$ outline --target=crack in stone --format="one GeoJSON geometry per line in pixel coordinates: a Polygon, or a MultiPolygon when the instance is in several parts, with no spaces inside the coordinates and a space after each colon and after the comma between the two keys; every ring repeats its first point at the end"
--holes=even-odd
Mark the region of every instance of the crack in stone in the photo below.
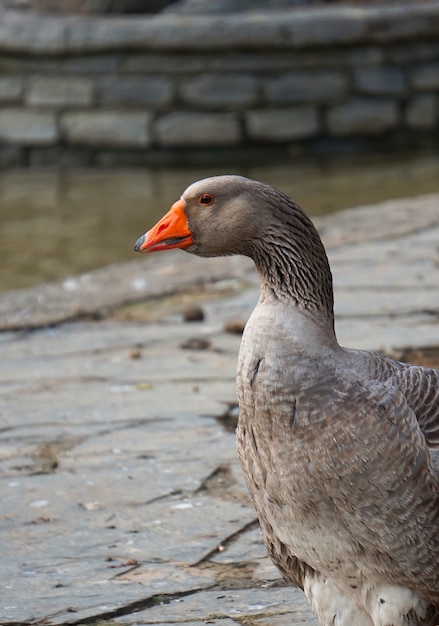
{"type": "Polygon", "coordinates": [[[254,519],[247,523],[237,530],[226,537],[214,548],[210,550],[197,561],[191,564],[190,567],[196,567],[208,561],[213,556],[224,550],[226,547],[232,543],[243,534],[248,531],[257,528],[259,523],[258,518],[254,518],[254,519]]]}
{"type": "MultiPolygon", "coordinates": [[[[63,622],[64,626],[77,626],[95,623],[100,620],[108,620],[139,612],[152,607],[163,604],[168,604],[173,601],[185,597],[199,593],[215,586],[214,584],[209,587],[199,588],[178,592],[166,594],[157,594],[144,599],[138,600],[121,607],[91,616],[85,618],[81,618],[77,620],[71,620],[63,622]]],[[[43,621],[34,623],[42,626],[46,620],[50,620],[50,616],[43,621]]],[[[14,626],[31,626],[23,624],[11,625],[14,626]]]]}
{"type": "MultiPolygon", "coordinates": [[[[133,429],[141,426],[171,420],[168,418],[135,418],[128,420],[121,420],[114,422],[110,428],[107,427],[92,434],[85,436],[66,435],[61,438],[45,441],[39,444],[26,444],[33,441],[34,437],[14,437],[14,430],[20,430],[22,426],[13,426],[0,429],[0,434],[8,432],[11,436],[5,440],[17,441],[15,452],[8,458],[12,459],[16,458],[21,459],[25,456],[32,460],[34,464],[17,465],[10,468],[15,473],[26,476],[52,474],[57,470],[59,465],[58,456],[95,437],[100,437],[126,429],[133,429]]],[[[50,422],[40,422],[32,426],[36,429],[49,428],[54,424],[50,422]]],[[[181,494],[181,490],[176,490],[152,500],[154,501],[181,494]]],[[[150,455],[142,454],[137,458],[154,458],[150,455]]],[[[102,425],[101,422],[95,422],[94,425],[102,425]]],[[[71,423],[63,425],[72,427],[71,423]]]]}
{"type": "Polygon", "coordinates": [[[175,496],[179,496],[183,495],[183,491],[179,489],[175,490],[173,490],[165,494],[157,496],[143,503],[142,502],[142,506],[149,505],[157,502],[162,501],[175,496]]]}
{"type": "Polygon", "coordinates": [[[224,492],[230,488],[236,482],[230,469],[230,465],[223,464],[214,469],[202,482],[200,486],[195,491],[195,493],[206,493],[213,496],[219,496],[223,497],[225,496],[224,492]]]}

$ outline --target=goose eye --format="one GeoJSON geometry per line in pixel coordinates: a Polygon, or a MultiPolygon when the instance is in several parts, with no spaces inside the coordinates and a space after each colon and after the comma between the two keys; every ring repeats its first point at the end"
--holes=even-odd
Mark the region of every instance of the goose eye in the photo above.
{"type": "Polygon", "coordinates": [[[214,199],[212,195],[208,194],[202,194],[199,198],[199,203],[204,205],[207,206],[211,205],[213,203],[214,199]]]}

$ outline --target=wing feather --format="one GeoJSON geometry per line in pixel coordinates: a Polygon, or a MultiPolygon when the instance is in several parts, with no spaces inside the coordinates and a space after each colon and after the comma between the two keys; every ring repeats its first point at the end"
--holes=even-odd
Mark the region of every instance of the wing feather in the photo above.
{"type": "MultiPolygon", "coordinates": [[[[395,386],[394,381],[351,384],[347,381],[330,391],[331,402],[325,401],[325,416],[339,432],[335,435],[338,443],[343,445],[343,430],[347,427],[348,436],[352,436],[351,428],[357,429],[359,449],[354,452],[345,447],[345,455],[341,454],[347,477],[357,481],[358,497],[351,492],[351,498],[355,499],[354,507],[343,521],[352,533],[352,541],[359,543],[358,556],[360,562],[365,557],[364,566],[379,580],[382,571],[395,584],[410,588],[435,605],[439,606],[439,475],[435,469],[430,445],[439,434],[438,413],[438,371],[410,367],[407,386],[402,392],[401,385],[395,386]],[[345,419],[348,427],[342,426],[345,419]]],[[[341,489],[337,488],[336,497],[340,494],[339,511],[343,511],[343,479],[341,489]]]]}
{"type": "Polygon", "coordinates": [[[439,371],[429,368],[425,368],[418,366],[409,366],[401,370],[399,387],[403,392],[409,405],[413,410],[416,416],[417,420],[429,446],[433,448],[439,448],[439,371]]]}

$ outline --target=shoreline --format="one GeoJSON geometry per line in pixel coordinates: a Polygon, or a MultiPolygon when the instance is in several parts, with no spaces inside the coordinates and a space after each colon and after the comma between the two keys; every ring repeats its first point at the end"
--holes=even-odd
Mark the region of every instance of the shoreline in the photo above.
{"type": "MultiPolygon", "coordinates": [[[[86,318],[102,319],[118,308],[150,299],[157,300],[188,291],[215,291],[214,285],[221,281],[234,280],[257,288],[258,282],[251,261],[242,257],[227,257],[203,260],[181,251],[173,251],[164,255],[148,255],[132,261],[107,266],[85,273],[36,286],[0,294],[0,331],[34,329],[86,318]]],[[[354,245],[390,240],[435,227],[439,224],[439,193],[395,200],[343,210],[326,216],[313,219],[321,235],[330,259],[337,250],[354,245]]],[[[335,284],[337,290],[336,268],[333,268],[335,284]]]]}

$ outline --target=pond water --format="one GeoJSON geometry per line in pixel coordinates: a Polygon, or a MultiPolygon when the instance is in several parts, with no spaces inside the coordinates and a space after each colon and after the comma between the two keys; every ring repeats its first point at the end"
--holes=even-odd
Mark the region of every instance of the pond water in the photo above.
{"type": "Polygon", "coordinates": [[[134,259],[133,246],[136,239],[162,215],[190,182],[206,176],[223,173],[237,173],[264,181],[281,189],[291,196],[313,217],[344,208],[394,198],[439,192],[439,154],[408,158],[346,162],[342,161],[317,165],[288,164],[247,167],[178,169],[58,171],[15,171],[2,174],[0,181],[0,253],[4,267],[0,274],[0,292],[17,289],[79,273],[111,263],[134,259]]]}

